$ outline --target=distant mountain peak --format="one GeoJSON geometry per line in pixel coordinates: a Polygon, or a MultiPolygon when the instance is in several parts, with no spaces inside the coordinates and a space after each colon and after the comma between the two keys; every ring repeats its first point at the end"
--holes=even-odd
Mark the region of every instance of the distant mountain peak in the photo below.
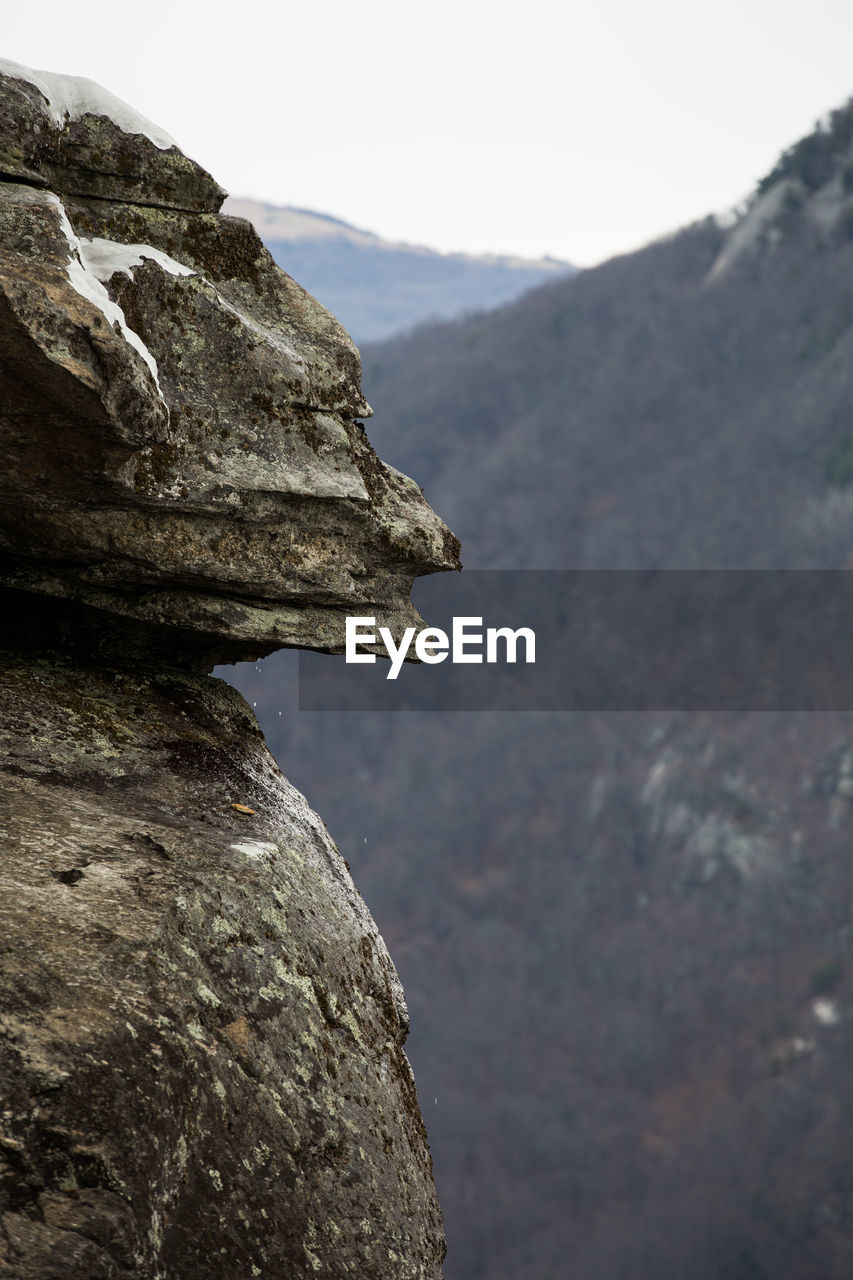
{"type": "Polygon", "coordinates": [[[252,223],[263,239],[284,242],[308,240],[338,239],[354,243],[375,245],[384,243],[378,235],[356,227],[336,217],[293,206],[283,206],[240,197],[229,196],[223,206],[223,212],[228,215],[245,218],[252,223]]]}
{"type": "Polygon", "coordinates": [[[386,239],[374,232],[357,227],[335,216],[295,206],[274,204],[241,197],[229,196],[223,206],[223,213],[248,219],[264,239],[284,242],[309,240],[336,239],[356,244],[365,244],[390,252],[431,255],[438,258],[467,262],[481,262],[525,269],[564,271],[575,270],[572,264],[549,255],[539,258],[529,258],[511,254],[446,252],[424,245],[386,239]]]}
{"type": "Polygon", "coordinates": [[[452,318],[464,312],[488,310],[512,300],[528,289],[576,270],[572,265],[554,258],[526,259],[510,255],[446,253],[424,246],[388,240],[333,216],[291,206],[282,206],[249,199],[228,197],[222,212],[251,221],[278,263],[341,320],[359,343],[383,339],[431,320],[452,318]]]}

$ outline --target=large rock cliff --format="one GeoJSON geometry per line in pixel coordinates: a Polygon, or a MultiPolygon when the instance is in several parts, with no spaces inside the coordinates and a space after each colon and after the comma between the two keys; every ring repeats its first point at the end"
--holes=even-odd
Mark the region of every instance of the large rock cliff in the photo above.
{"type": "Polygon", "coordinates": [[[458,543],[428,507],[417,485],[378,460],[358,419],[371,413],[361,394],[359,353],[335,318],[275,265],[249,223],[217,214],[224,193],[161,132],[85,82],[39,76],[40,87],[0,62],[0,347],[4,360],[2,520],[0,531],[0,583],[89,604],[115,615],[182,629],[188,646],[215,660],[251,657],[290,643],[334,651],[342,648],[344,613],[369,609],[396,631],[415,617],[407,596],[415,575],[457,565],[458,543]]]}
{"type": "Polygon", "coordinates": [[[371,612],[397,632],[417,616],[407,598],[415,575],[457,566],[458,543],[429,508],[416,484],[379,461],[364,433],[358,352],[333,317],[274,265],[247,222],[219,215],[222,190],[160,130],[94,84],[0,63],[0,426],[4,455],[0,495],[0,736],[3,742],[0,997],[0,1276],[24,1280],[439,1277],[444,1244],[425,1133],[404,1051],[408,1015],[398,978],[375,926],[323,824],[280,773],[245,702],[207,672],[214,662],[253,657],[287,644],[340,651],[346,612],[371,612]]]}

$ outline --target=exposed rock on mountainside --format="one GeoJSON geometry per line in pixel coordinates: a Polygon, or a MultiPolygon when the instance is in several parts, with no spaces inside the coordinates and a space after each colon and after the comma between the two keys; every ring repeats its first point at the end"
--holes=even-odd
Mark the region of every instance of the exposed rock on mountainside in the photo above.
{"type": "Polygon", "coordinates": [[[196,633],[199,649],[216,660],[253,656],[292,643],[333,651],[342,648],[343,612],[373,612],[397,632],[415,618],[407,597],[415,575],[457,565],[458,544],[425,502],[417,485],[378,460],[357,419],[370,412],[360,392],[358,352],[337,321],[275,265],[248,223],[216,214],[222,192],[198,166],[140,133],[129,135],[103,114],[58,124],[39,90],[16,76],[0,76],[0,115],[8,129],[0,157],[0,235],[0,337],[9,373],[5,381],[0,582],[196,633]],[[8,132],[20,117],[22,135],[8,132]]]}
{"type": "Polygon", "coordinates": [[[785,151],[777,163],[762,181],[733,226],[708,276],[709,282],[747,265],[750,257],[772,248],[791,236],[806,237],[826,250],[853,238],[853,100],[818,123],[813,131],[785,151]]]}
{"type": "Polygon", "coordinates": [[[278,771],[243,700],[219,680],[157,671],[88,670],[58,659],[5,656],[0,695],[4,765],[0,1068],[2,1091],[0,1275],[17,1280],[265,1276],[438,1276],[442,1237],[423,1128],[403,1048],[408,1026],[402,991],[380,936],[323,824],[278,771]]]}
{"type": "Polygon", "coordinates": [[[287,643],[336,650],[346,611],[367,606],[396,630],[415,616],[407,595],[414,575],[456,565],[458,545],[411,481],[379,462],[355,417],[364,413],[357,352],[334,319],[273,265],[248,224],[216,214],[222,192],[157,129],[93,84],[0,64],[0,420],[5,458],[0,505],[0,734],[3,765],[0,990],[0,1276],[15,1280],[230,1280],[238,1276],[438,1278],[444,1243],[425,1134],[403,1045],[409,1026],[402,991],[384,945],[324,825],[278,771],[248,706],[222,682],[201,673],[214,659],[257,654],[287,643]]]}

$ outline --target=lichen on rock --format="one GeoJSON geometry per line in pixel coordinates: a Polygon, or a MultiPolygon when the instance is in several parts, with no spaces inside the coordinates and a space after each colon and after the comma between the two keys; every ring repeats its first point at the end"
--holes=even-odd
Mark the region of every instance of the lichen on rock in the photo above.
{"type": "Polygon", "coordinates": [[[249,223],[217,213],[222,191],[175,148],[161,149],[143,134],[125,134],[110,118],[87,115],[59,124],[36,86],[1,71],[0,120],[8,133],[0,148],[0,326],[3,401],[0,424],[7,461],[0,491],[0,584],[84,602],[97,609],[194,633],[205,660],[252,658],[287,644],[342,652],[345,614],[371,612],[397,635],[417,618],[408,597],[415,576],[458,566],[458,544],[414,485],[377,459],[359,420],[371,413],[361,394],[359,353],[334,317],[275,265],[249,223]],[[82,161],[77,140],[81,129],[102,138],[102,150],[82,161]],[[99,182],[105,168],[128,174],[121,192],[99,182]],[[209,186],[205,199],[186,196],[183,176],[192,169],[194,190],[209,186]]]}
{"type": "Polygon", "coordinates": [[[162,135],[92,86],[0,64],[0,427],[5,455],[0,492],[0,725],[3,780],[0,833],[0,1279],[19,1280],[228,1280],[262,1276],[436,1280],[445,1248],[425,1132],[403,1046],[409,1025],[402,990],[385,946],[325,826],[280,773],[245,702],[207,671],[214,662],[255,656],[286,644],[340,650],[346,612],[369,610],[397,633],[416,616],[407,596],[415,575],[458,565],[458,545],[412,482],[378,460],[363,431],[358,352],[333,317],[274,265],[248,223],[219,216],[220,188],[162,135]]]}

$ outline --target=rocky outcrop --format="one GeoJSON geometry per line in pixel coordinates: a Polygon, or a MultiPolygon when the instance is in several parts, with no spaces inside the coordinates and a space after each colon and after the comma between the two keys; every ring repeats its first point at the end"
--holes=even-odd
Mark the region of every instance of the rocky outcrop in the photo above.
{"type": "Polygon", "coordinates": [[[206,172],[181,155],[162,133],[90,85],[18,70],[0,63],[0,245],[0,344],[4,368],[1,428],[6,462],[0,492],[0,584],[85,603],[109,613],[190,632],[204,660],[247,659],[289,644],[340,652],[345,612],[373,613],[396,633],[417,618],[407,598],[415,575],[458,566],[458,542],[432,512],[416,484],[378,460],[358,419],[370,413],[359,388],[359,353],[335,318],[275,265],[249,223],[216,213],[223,194],[206,172]]]}
{"type": "Polygon", "coordinates": [[[3,861],[0,867],[0,1277],[18,1280],[242,1280],[251,1277],[439,1277],[444,1244],[425,1134],[403,1045],[408,1028],[404,997],[388,953],[324,825],[280,773],[247,706],[235,691],[205,673],[213,662],[253,656],[287,644],[339,650],[345,613],[369,610],[397,631],[415,615],[407,595],[415,575],[456,565],[459,546],[410,481],[379,461],[363,433],[358,354],[333,317],[273,265],[248,224],[216,213],[222,193],[161,131],[95,86],[0,63],[0,427],[5,455],[0,498],[0,713],[3,861]]]}

